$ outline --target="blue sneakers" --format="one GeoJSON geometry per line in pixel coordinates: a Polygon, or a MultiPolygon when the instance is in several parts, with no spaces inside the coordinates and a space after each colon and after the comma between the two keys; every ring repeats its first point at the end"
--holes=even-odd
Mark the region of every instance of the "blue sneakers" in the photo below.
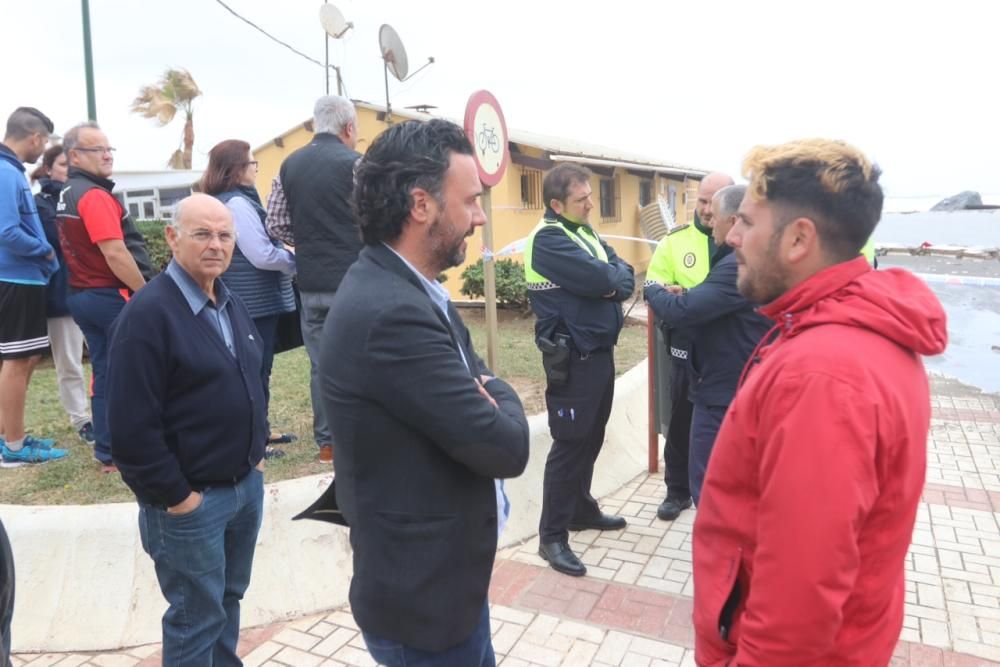
{"type": "Polygon", "coordinates": [[[42,463],[62,459],[68,455],[67,451],[53,447],[54,441],[37,439],[29,435],[24,440],[22,448],[18,450],[11,450],[4,441],[0,446],[0,453],[3,467],[16,467],[21,465],[42,463]]]}

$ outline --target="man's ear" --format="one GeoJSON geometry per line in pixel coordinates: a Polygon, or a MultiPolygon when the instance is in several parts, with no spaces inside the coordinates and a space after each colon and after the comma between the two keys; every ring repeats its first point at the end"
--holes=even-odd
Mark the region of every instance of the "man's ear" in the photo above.
{"type": "Polygon", "coordinates": [[[789,262],[796,263],[812,255],[817,250],[818,234],[814,221],[806,217],[799,217],[787,225],[785,231],[786,257],[789,262]]]}
{"type": "Polygon", "coordinates": [[[178,238],[178,233],[175,227],[171,224],[167,224],[164,228],[164,232],[166,241],[171,250],[175,250],[175,248],[178,238]]]}
{"type": "Polygon", "coordinates": [[[412,202],[409,218],[414,222],[421,225],[433,222],[437,214],[438,204],[434,197],[427,191],[421,188],[416,187],[411,190],[410,195],[412,202]]]}
{"type": "Polygon", "coordinates": [[[554,198],[549,201],[549,206],[556,214],[562,215],[564,211],[564,207],[562,201],[554,198]]]}

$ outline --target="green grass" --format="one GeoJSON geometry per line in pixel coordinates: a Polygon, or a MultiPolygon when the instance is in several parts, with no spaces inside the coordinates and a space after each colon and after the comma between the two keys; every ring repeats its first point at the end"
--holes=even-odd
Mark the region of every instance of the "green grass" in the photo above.
{"type": "MultiPolygon", "coordinates": [[[[89,504],[133,500],[133,496],[118,475],[101,474],[90,447],[82,442],[71,427],[58,399],[54,367],[44,362],[35,372],[30,386],[26,411],[26,429],[35,435],[54,438],[71,453],[67,459],[48,464],[0,470],[0,503],[31,505],[89,504]]],[[[312,412],[308,385],[309,363],[304,347],[276,356],[271,381],[271,420],[273,430],[297,434],[300,440],[282,447],[287,456],[267,462],[265,478],[268,483],[328,471],[330,466],[315,462],[317,449],[312,437],[312,412]]],[[[544,379],[539,352],[534,344],[533,318],[510,311],[500,311],[499,375],[510,382],[519,393],[529,415],[544,410],[544,379]]],[[[616,353],[616,367],[619,375],[646,357],[645,325],[631,323],[623,330],[616,353]]],[[[486,359],[486,336],[482,310],[462,309],[462,316],[470,330],[478,353],[486,359]]]]}
{"type": "MultiPolygon", "coordinates": [[[[497,313],[500,321],[498,347],[499,362],[497,371],[499,376],[510,383],[517,391],[528,414],[534,414],[545,410],[544,397],[545,380],[541,360],[541,354],[534,342],[534,318],[531,314],[523,315],[516,311],[502,310],[497,313]]],[[[646,357],[646,325],[628,319],[615,351],[616,376],[619,376],[646,357]]],[[[463,308],[460,313],[472,336],[477,353],[485,360],[487,359],[486,330],[483,310],[463,308]]]]}

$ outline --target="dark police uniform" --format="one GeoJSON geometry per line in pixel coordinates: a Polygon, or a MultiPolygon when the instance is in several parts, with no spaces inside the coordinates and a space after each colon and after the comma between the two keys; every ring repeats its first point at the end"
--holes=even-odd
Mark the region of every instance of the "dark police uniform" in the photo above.
{"type": "MultiPolygon", "coordinates": [[[[690,347],[690,333],[682,328],[666,328],[664,332],[671,359],[669,382],[670,387],[669,408],[670,419],[664,447],[666,496],[682,507],[691,497],[689,477],[689,446],[693,407],[688,395],[690,382],[687,359],[690,347]]],[[[647,270],[646,285],[658,284],[677,285],[689,289],[703,282],[709,271],[709,260],[715,250],[710,229],[703,226],[696,213],[693,223],[675,228],[659,242],[647,270]]]]}
{"type": "Polygon", "coordinates": [[[547,380],[546,397],[550,431],[554,441],[545,466],[543,504],[539,531],[541,544],[567,541],[569,525],[597,520],[602,514],[590,491],[594,464],[603,444],[605,429],[612,405],[615,374],[613,351],[624,320],[621,304],[634,290],[634,270],[586,224],[577,224],[547,209],[545,216],[528,238],[524,253],[526,279],[531,306],[536,318],[536,340],[542,351],[547,380]]]}

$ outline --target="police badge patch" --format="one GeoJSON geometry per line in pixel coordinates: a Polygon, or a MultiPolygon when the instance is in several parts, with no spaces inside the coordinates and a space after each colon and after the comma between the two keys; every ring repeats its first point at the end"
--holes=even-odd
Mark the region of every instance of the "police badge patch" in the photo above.
{"type": "Polygon", "coordinates": [[[686,268],[692,268],[696,263],[696,257],[693,252],[689,252],[684,255],[683,259],[683,263],[686,268]]]}

